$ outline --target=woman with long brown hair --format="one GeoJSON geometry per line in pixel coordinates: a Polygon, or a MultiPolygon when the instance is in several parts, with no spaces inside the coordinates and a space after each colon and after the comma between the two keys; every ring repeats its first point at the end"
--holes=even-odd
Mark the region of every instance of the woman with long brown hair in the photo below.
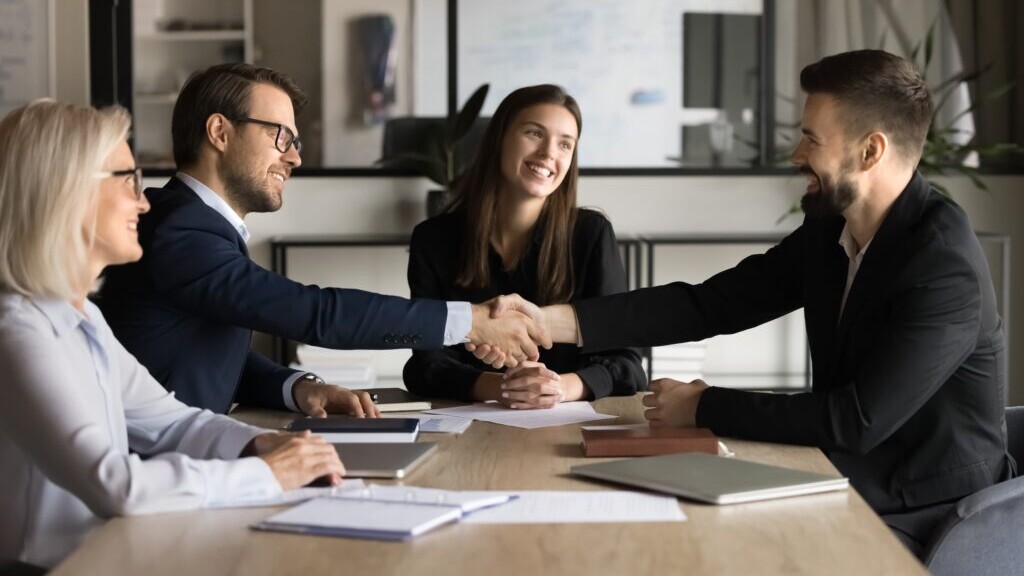
{"type": "MultiPolygon", "coordinates": [[[[626,291],[626,278],[611,225],[601,213],[576,207],[578,174],[577,145],[583,123],[577,102],[557,85],[538,85],[515,90],[500,103],[486,130],[476,160],[457,188],[455,199],[443,214],[416,226],[411,243],[408,276],[412,296],[481,302],[502,294],[516,293],[537,304],[546,305],[626,291]]],[[[417,394],[471,400],[496,400],[511,408],[551,407],[562,401],[594,399],[612,394],[629,395],[647,386],[637,350],[625,349],[597,354],[584,354],[574,345],[557,345],[541,352],[539,362],[526,362],[504,375],[481,362],[459,345],[442,351],[416,351],[404,368],[406,386],[417,394]]]]}

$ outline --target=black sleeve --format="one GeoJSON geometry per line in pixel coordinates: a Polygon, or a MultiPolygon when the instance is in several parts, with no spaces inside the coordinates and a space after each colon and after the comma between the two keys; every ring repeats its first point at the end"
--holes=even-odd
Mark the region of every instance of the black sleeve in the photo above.
{"type": "MultiPolygon", "coordinates": [[[[595,399],[610,395],[632,395],[647,388],[647,376],[642,368],[640,351],[635,348],[623,347],[602,352],[581,354],[579,365],[576,371],[595,399]]],[[[593,213],[592,217],[596,220],[596,233],[587,247],[587,253],[573,254],[574,258],[584,259],[583,265],[576,268],[582,272],[582,277],[575,279],[581,284],[577,292],[583,299],[626,292],[627,287],[626,274],[621,259],[613,228],[610,222],[602,216],[593,213]]]]}
{"type": "Polygon", "coordinates": [[[680,282],[609,296],[585,299],[573,303],[579,323],[585,351],[598,351],[627,346],[659,346],[676,343],[698,341],[715,335],[735,333],[761,324],[789,313],[803,305],[803,244],[807,238],[802,227],[765,253],[747,257],[735,267],[720,273],[697,285],[680,282]]]}
{"type": "Polygon", "coordinates": [[[813,445],[840,452],[864,454],[888,438],[927,402],[965,360],[975,346],[979,327],[981,291],[979,278],[967,259],[952,249],[936,249],[912,259],[903,269],[895,284],[900,287],[892,302],[892,317],[875,331],[875,339],[866,355],[858,359],[856,371],[841,381],[828,383],[819,391],[795,394],[764,394],[709,387],[702,395],[696,415],[698,425],[708,427],[720,435],[754,438],[767,441],[813,445]]]}
{"type": "MultiPolygon", "coordinates": [[[[467,354],[461,344],[438,350],[415,350],[403,368],[403,379],[410,392],[427,397],[443,397],[471,401],[473,386],[482,371],[466,362],[463,356],[467,354]]],[[[411,240],[407,275],[412,298],[427,298],[446,299],[450,286],[445,285],[450,280],[440,278],[439,269],[443,260],[457,258],[458,254],[449,251],[421,224],[414,230],[411,240]]]]}

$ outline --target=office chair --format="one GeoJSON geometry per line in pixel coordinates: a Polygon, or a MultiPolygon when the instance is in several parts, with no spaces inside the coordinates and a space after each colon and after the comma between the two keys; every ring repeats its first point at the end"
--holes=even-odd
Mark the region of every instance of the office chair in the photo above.
{"type": "MultiPolygon", "coordinates": [[[[1024,528],[1024,475],[989,487],[960,500],[938,524],[924,556],[924,565],[936,576],[972,574],[976,576],[1017,574],[1024,563],[1024,550],[1021,545],[1024,528]]],[[[1008,440],[1008,452],[1016,460],[1019,474],[1024,464],[1024,406],[1006,407],[1005,415],[1008,440]]]]}
{"type": "Polygon", "coordinates": [[[0,559],[0,576],[42,576],[48,573],[46,569],[14,560],[0,559]]]}

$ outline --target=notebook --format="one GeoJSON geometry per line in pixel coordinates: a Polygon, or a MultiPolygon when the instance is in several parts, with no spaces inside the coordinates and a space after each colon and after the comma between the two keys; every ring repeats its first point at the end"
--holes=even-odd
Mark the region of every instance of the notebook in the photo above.
{"type": "Polygon", "coordinates": [[[570,470],[573,474],[650,489],[713,504],[731,504],[844,489],[848,486],[848,479],[751,462],[733,458],[725,458],[697,452],[627,459],[573,466],[570,470]]]}
{"type": "Polygon", "coordinates": [[[295,420],[288,426],[288,430],[293,431],[309,430],[314,434],[321,436],[330,443],[356,442],[363,443],[414,443],[419,433],[419,423],[418,419],[394,418],[382,419],[360,418],[345,416],[329,416],[325,418],[316,418],[302,417],[295,420]]]}
{"type": "Polygon", "coordinates": [[[375,388],[367,391],[374,397],[374,401],[378,409],[382,412],[417,411],[428,410],[432,407],[429,401],[400,388],[375,388]]]}
{"type": "Polygon", "coordinates": [[[452,491],[417,487],[370,485],[360,489],[346,490],[331,496],[316,498],[251,526],[255,529],[321,535],[393,540],[407,539],[449,522],[457,521],[470,512],[505,504],[516,497],[508,493],[461,491],[452,491]]]}
{"type": "Polygon", "coordinates": [[[358,498],[333,497],[313,499],[270,517],[264,521],[253,525],[253,529],[330,536],[336,536],[388,540],[405,540],[423,533],[443,524],[460,520],[463,511],[457,506],[453,506],[391,501],[383,502],[358,498]]]}
{"type": "Polygon", "coordinates": [[[353,478],[389,478],[400,479],[405,477],[430,457],[437,449],[437,444],[429,441],[419,443],[343,443],[334,445],[346,470],[345,476],[353,478]]]}
{"type": "Polygon", "coordinates": [[[647,456],[696,451],[711,454],[718,454],[718,439],[710,430],[703,428],[653,428],[643,426],[626,428],[589,428],[585,427],[581,428],[583,453],[586,457],[596,457],[647,456]]]}

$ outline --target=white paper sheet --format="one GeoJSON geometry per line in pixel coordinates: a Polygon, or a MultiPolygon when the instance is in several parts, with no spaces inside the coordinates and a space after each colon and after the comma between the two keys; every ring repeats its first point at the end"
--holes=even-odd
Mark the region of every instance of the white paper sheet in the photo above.
{"type": "Polygon", "coordinates": [[[388,418],[392,417],[403,418],[417,418],[420,422],[420,432],[441,433],[449,433],[462,434],[472,423],[472,419],[468,418],[441,415],[437,414],[425,414],[417,412],[397,412],[383,414],[382,416],[388,418]]]}
{"type": "Polygon", "coordinates": [[[588,401],[561,403],[550,409],[536,409],[526,410],[510,409],[494,402],[472,404],[474,405],[429,410],[428,413],[467,418],[528,429],[563,425],[596,420],[616,418],[617,416],[597,413],[588,401]]]}
{"type": "Polygon", "coordinates": [[[679,522],[687,520],[676,498],[628,491],[524,491],[513,493],[517,498],[503,505],[474,512],[464,517],[463,522],[485,524],[559,523],[646,522],[679,522]]]}

